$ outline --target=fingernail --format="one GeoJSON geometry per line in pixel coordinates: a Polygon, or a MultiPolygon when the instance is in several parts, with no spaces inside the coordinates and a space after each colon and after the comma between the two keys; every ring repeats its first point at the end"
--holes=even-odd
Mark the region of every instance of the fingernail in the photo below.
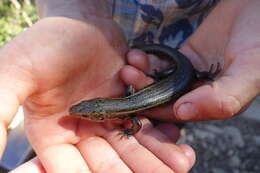
{"type": "Polygon", "coordinates": [[[198,112],[196,108],[193,104],[189,103],[184,103],[180,105],[177,109],[176,114],[176,118],[180,120],[188,120],[193,119],[197,116],[197,112],[198,112]]]}

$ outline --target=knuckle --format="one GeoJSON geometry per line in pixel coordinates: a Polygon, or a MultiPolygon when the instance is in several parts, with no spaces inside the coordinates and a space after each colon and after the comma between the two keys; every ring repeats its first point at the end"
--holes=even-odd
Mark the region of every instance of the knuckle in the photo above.
{"type": "Polygon", "coordinates": [[[220,107],[219,106],[220,114],[220,119],[226,119],[232,117],[238,113],[241,108],[241,103],[239,99],[237,97],[233,96],[226,96],[225,98],[221,100],[220,107]]]}

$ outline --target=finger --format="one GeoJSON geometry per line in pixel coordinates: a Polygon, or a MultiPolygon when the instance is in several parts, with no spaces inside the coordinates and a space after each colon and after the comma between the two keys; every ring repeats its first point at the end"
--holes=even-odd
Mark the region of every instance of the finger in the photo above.
{"type": "Polygon", "coordinates": [[[39,159],[37,158],[35,158],[23,164],[10,172],[11,173],[47,173],[41,163],[39,159]]]}
{"type": "Polygon", "coordinates": [[[0,104],[0,156],[2,155],[6,141],[6,129],[16,114],[20,105],[23,103],[27,96],[33,92],[35,88],[34,81],[31,76],[29,72],[25,69],[29,66],[27,60],[23,60],[20,52],[16,42],[11,42],[6,46],[1,49],[0,54],[0,60],[1,64],[0,69],[0,97],[1,95],[0,104]]]}
{"type": "Polygon", "coordinates": [[[147,54],[144,52],[140,50],[136,49],[132,49],[127,55],[128,64],[134,67],[147,74],[153,74],[155,70],[160,71],[167,68],[169,64],[167,61],[164,61],[158,57],[152,54],[147,54]]]}
{"type": "MultiPolygon", "coordinates": [[[[138,133],[136,135],[137,141],[141,144],[154,154],[161,160],[177,173],[181,173],[188,172],[191,168],[193,166],[191,163],[194,156],[191,155],[195,153],[189,153],[189,155],[186,155],[186,154],[181,148],[174,144],[172,140],[167,136],[152,126],[148,119],[146,119],[143,121],[143,126],[142,130],[138,133]]],[[[170,126],[168,124],[168,130],[175,130],[177,129],[173,127],[170,129],[170,126]]],[[[172,134],[176,132],[172,131],[172,134]]]]}
{"type": "Polygon", "coordinates": [[[161,124],[155,127],[155,128],[159,130],[160,131],[174,142],[177,142],[178,138],[179,140],[180,135],[180,131],[175,125],[171,124],[161,124]]]}
{"type": "MultiPolygon", "coordinates": [[[[180,136],[180,131],[177,126],[176,126],[171,123],[172,124],[161,124],[156,127],[156,129],[160,130],[161,132],[173,141],[176,143],[180,136]]],[[[196,159],[196,155],[194,151],[189,145],[183,144],[179,144],[180,149],[182,150],[189,160],[190,165],[193,166],[195,163],[196,159]]]]}
{"type": "MultiPolygon", "coordinates": [[[[88,166],[85,161],[81,154],[77,148],[74,144],[79,142],[80,138],[77,133],[81,121],[77,118],[68,116],[68,117],[64,116],[65,112],[61,112],[63,113],[53,115],[46,118],[42,118],[34,114],[29,115],[25,117],[25,130],[29,140],[47,172],[90,172],[88,166]]],[[[25,113],[29,110],[25,109],[25,113]]]]}
{"type": "Polygon", "coordinates": [[[81,155],[81,154],[75,146],[70,144],[60,144],[58,145],[54,145],[49,147],[42,151],[37,153],[39,156],[47,172],[72,172],[85,173],[89,173],[91,172],[88,167],[84,159],[81,155]]]}
{"type": "Polygon", "coordinates": [[[105,134],[104,137],[110,144],[118,154],[120,157],[127,165],[133,172],[163,172],[168,173],[166,172],[172,173],[173,171],[144,146],[139,143],[138,142],[133,136],[128,138],[120,139],[121,138],[118,134],[118,131],[113,131],[115,132],[105,134]]]}
{"type": "Polygon", "coordinates": [[[196,158],[196,154],[194,150],[188,145],[184,144],[180,144],[177,146],[179,146],[187,157],[188,157],[190,165],[193,166],[195,164],[196,158]]]}
{"type": "MultiPolygon", "coordinates": [[[[9,125],[13,119],[17,112],[20,104],[24,101],[25,97],[29,94],[30,89],[25,86],[19,85],[19,82],[15,82],[17,83],[7,81],[3,76],[4,75],[0,75],[0,93],[1,97],[0,102],[0,157],[2,156],[6,143],[6,130],[9,125]]],[[[1,74],[1,69],[0,72],[1,74]]],[[[11,74],[9,77],[10,78],[11,74]]]]}
{"type": "Polygon", "coordinates": [[[119,173],[123,172],[125,173],[130,172],[128,173],[132,172],[120,158],[113,148],[110,145],[107,141],[100,137],[94,136],[92,137],[87,138],[78,144],[77,145],[81,153],[88,164],[92,172],[108,172],[119,173]]]}
{"type": "Polygon", "coordinates": [[[144,73],[148,73],[150,70],[149,60],[147,54],[140,50],[136,49],[132,49],[128,52],[127,57],[128,64],[144,72],[144,73]]]}
{"type": "Polygon", "coordinates": [[[150,110],[148,110],[143,113],[145,116],[157,119],[164,121],[174,121],[177,119],[174,117],[173,106],[172,104],[168,104],[166,105],[161,105],[158,107],[154,108],[150,110]]]}
{"type": "Polygon", "coordinates": [[[240,55],[244,57],[237,57],[237,59],[220,78],[213,82],[207,85],[202,86],[196,89],[182,97],[178,100],[174,106],[174,111],[177,119],[181,121],[194,121],[216,119],[225,119],[233,116],[237,114],[245,106],[253,99],[254,99],[259,92],[258,84],[260,71],[256,64],[260,64],[259,60],[258,53],[252,52],[246,55],[240,55]],[[246,63],[250,60],[247,59],[250,58],[251,63],[246,63]]]}
{"type": "Polygon", "coordinates": [[[4,88],[1,88],[1,84],[0,87],[0,93],[1,97],[0,102],[0,157],[2,156],[6,143],[7,128],[11,122],[14,116],[18,110],[19,104],[19,102],[16,96],[12,93],[9,93],[12,91],[4,91],[4,88]]]}
{"type": "Polygon", "coordinates": [[[135,89],[139,90],[152,83],[153,83],[153,79],[152,79],[148,77],[141,71],[131,66],[128,65],[121,69],[120,74],[121,78],[127,86],[128,85],[133,85],[135,89]]]}

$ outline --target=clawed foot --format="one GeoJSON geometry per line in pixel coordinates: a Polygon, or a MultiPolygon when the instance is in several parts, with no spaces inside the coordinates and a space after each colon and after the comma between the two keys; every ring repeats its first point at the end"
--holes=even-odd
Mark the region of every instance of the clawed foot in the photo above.
{"type": "Polygon", "coordinates": [[[118,134],[120,136],[120,140],[121,139],[125,138],[128,139],[136,133],[137,132],[133,132],[135,131],[131,129],[125,129],[121,130],[118,134]]]}
{"type": "Polygon", "coordinates": [[[137,120],[137,116],[134,114],[133,114],[130,120],[131,120],[131,122],[132,126],[129,128],[124,129],[120,132],[119,133],[118,135],[122,136],[119,138],[121,139],[125,137],[128,139],[129,137],[134,135],[141,129],[142,125],[141,121],[138,118],[137,120]]]}
{"type": "Polygon", "coordinates": [[[175,72],[176,68],[177,67],[172,67],[172,68],[160,71],[159,71],[155,69],[153,70],[154,72],[154,74],[147,74],[147,76],[152,78],[156,81],[160,80],[166,77],[175,72]]]}
{"type": "Polygon", "coordinates": [[[197,79],[202,80],[211,80],[213,81],[215,77],[219,74],[222,69],[219,62],[218,61],[216,69],[214,71],[214,64],[211,64],[209,71],[204,71],[202,72],[196,71],[196,75],[197,79]]]}

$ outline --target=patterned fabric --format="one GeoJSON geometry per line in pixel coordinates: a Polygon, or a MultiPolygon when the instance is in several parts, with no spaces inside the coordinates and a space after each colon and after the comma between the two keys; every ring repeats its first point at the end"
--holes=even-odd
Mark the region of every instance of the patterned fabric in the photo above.
{"type": "Polygon", "coordinates": [[[219,0],[113,0],[113,17],[115,21],[119,24],[124,31],[130,45],[134,44],[151,43],[160,43],[168,45],[175,48],[181,46],[185,41],[194,31],[201,23],[204,18],[205,18],[212,8],[216,5],[219,0]]]}

